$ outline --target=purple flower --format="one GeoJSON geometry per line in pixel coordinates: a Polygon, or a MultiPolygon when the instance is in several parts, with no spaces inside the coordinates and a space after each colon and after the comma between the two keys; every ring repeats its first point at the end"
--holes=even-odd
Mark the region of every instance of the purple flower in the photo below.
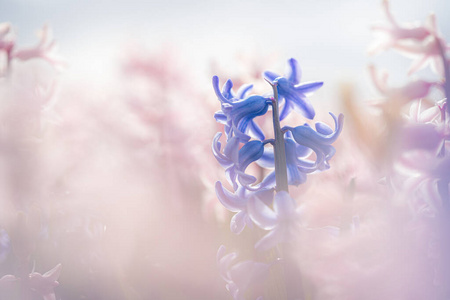
{"type": "MultiPolygon", "coordinates": [[[[227,282],[226,287],[227,289],[235,300],[245,300],[244,294],[251,286],[264,281],[268,274],[271,265],[269,264],[247,260],[233,264],[238,255],[234,252],[225,255],[226,249],[222,244],[219,249],[217,255],[217,260],[222,278],[227,282]]],[[[262,299],[259,296],[258,299],[262,299]]]]}
{"type": "Polygon", "coordinates": [[[237,190],[238,186],[236,179],[244,186],[248,186],[256,181],[255,177],[244,173],[249,164],[259,159],[263,155],[264,145],[261,141],[255,140],[245,143],[240,150],[239,147],[239,140],[236,136],[230,139],[225,147],[223,155],[221,152],[221,144],[219,140],[222,134],[218,132],[213,140],[212,150],[214,155],[218,161],[226,170],[226,177],[233,186],[234,190],[237,190]]]}
{"type": "MultiPolygon", "coordinates": [[[[306,181],[306,174],[314,172],[318,169],[318,163],[305,158],[311,154],[311,149],[298,144],[293,139],[289,131],[285,135],[285,148],[287,168],[288,184],[298,186],[306,181]]],[[[274,168],[274,153],[273,148],[265,148],[262,157],[257,162],[261,167],[268,168],[274,168]]],[[[275,186],[275,170],[266,176],[260,186],[264,188],[271,188],[275,186]]]]}
{"type": "Polygon", "coordinates": [[[0,290],[14,288],[18,283],[22,282],[26,282],[26,287],[42,296],[44,300],[56,300],[54,289],[56,287],[59,285],[58,279],[60,275],[62,267],[60,263],[52,269],[46,273],[42,274],[35,272],[28,274],[28,280],[22,281],[24,279],[16,277],[13,275],[6,275],[0,278],[0,290]]]}
{"type": "Polygon", "coordinates": [[[214,90],[220,102],[221,102],[222,110],[216,113],[215,117],[218,122],[225,125],[225,131],[228,138],[232,137],[233,133],[239,138],[241,142],[246,142],[251,139],[245,132],[250,131],[259,139],[264,141],[264,135],[260,129],[253,120],[255,117],[263,115],[267,112],[268,108],[271,103],[270,99],[266,98],[262,96],[254,95],[244,98],[245,96],[252,86],[243,86],[235,96],[231,89],[233,84],[229,79],[225,84],[222,91],[219,90],[219,78],[215,75],[212,80],[214,90]]]}
{"type": "Polygon", "coordinates": [[[304,116],[310,119],[314,119],[315,113],[314,108],[306,97],[308,93],[312,93],[323,85],[323,82],[308,82],[299,84],[301,76],[301,71],[296,60],[292,58],[288,60],[289,70],[285,78],[271,71],[265,71],[262,75],[274,84],[277,84],[277,88],[280,102],[284,99],[284,106],[280,115],[280,120],[285,119],[293,109],[304,116]]]}
{"type": "Polygon", "coordinates": [[[29,275],[29,280],[30,288],[41,294],[44,300],[55,300],[54,288],[59,285],[58,279],[60,275],[62,266],[59,264],[43,275],[39,273],[34,272],[29,275]]]}
{"type": "Polygon", "coordinates": [[[19,50],[13,52],[12,57],[16,58],[20,60],[24,61],[36,58],[40,58],[46,60],[55,67],[60,68],[66,66],[66,62],[62,59],[56,54],[56,41],[51,39],[50,28],[45,24],[39,33],[39,41],[37,45],[33,47],[19,50]]]}
{"type": "Polygon", "coordinates": [[[329,161],[335,153],[335,148],[331,144],[338,138],[343,127],[343,121],[344,117],[341,113],[337,119],[334,114],[330,113],[334,120],[335,124],[335,130],[333,131],[330,127],[323,123],[316,123],[316,131],[307,124],[293,128],[288,126],[283,127],[283,131],[290,130],[294,139],[299,145],[302,145],[311,149],[316,153],[316,163],[319,170],[324,170],[329,168],[329,161]]]}
{"type": "MultiPolygon", "coordinates": [[[[443,85],[439,82],[431,82],[423,80],[413,80],[402,86],[398,87],[389,87],[387,83],[388,77],[387,73],[383,72],[381,76],[378,76],[377,72],[374,65],[369,66],[369,70],[372,80],[379,92],[383,94],[387,99],[387,100],[399,102],[402,104],[408,103],[414,100],[423,98],[427,96],[429,92],[432,87],[440,87],[443,85]]],[[[381,104],[385,103],[384,100],[381,104]]]]}
{"type": "Polygon", "coordinates": [[[284,191],[277,193],[274,198],[273,209],[267,205],[256,196],[249,199],[248,204],[248,212],[251,219],[258,227],[265,230],[269,230],[271,231],[255,244],[255,249],[262,251],[268,250],[280,243],[285,243],[292,242],[298,232],[300,224],[299,222],[302,214],[302,206],[297,206],[294,199],[292,199],[288,193],[284,191]]]}
{"type": "Polygon", "coordinates": [[[379,24],[372,26],[372,31],[383,33],[384,37],[375,41],[369,48],[368,52],[370,55],[374,55],[391,47],[401,40],[409,39],[410,40],[421,41],[431,34],[431,27],[434,20],[434,15],[431,14],[428,18],[428,22],[424,25],[413,24],[399,24],[394,18],[390,10],[388,0],[383,0],[383,9],[389,24],[379,24]]]}
{"type": "Polygon", "coordinates": [[[230,225],[230,230],[236,234],[240,234],[242,232],[246,225],[252,226],[252,223],[248,215],[247,210],[247,203],[250,198],[256,195],[257,196],[264,201],[264,200],[269,201],[273,198],[273,189],[266,189],[254,192],[248,190],[241,186],[234,194],[223,187],[221,182],[217,181],[215,186],[216,194],[219,200],[224,207],[230,211],[236,213],[231,220],[230,225]]]}

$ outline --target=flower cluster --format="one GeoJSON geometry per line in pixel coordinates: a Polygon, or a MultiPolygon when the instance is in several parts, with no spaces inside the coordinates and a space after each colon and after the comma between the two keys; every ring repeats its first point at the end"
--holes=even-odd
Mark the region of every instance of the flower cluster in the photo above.
{"type": "MultiPolygon", "coordinates": [[[[406,263],[399,260],[395,251],[385,251],[387,259],[394,261],[398,266],[396,271],[392,273],[403,277],[396,287],[384,286],[385,298],[395,298],[406,299],[413,295],[420,298],[433,296],[437,299],[448,299],[450,290],[445,281],[450,273],[450,260],[446,257],[450,247],[448,235],[449,215],[449,155],[448,142],[450,138],[448,107],[447,101],[450,89],[448,78],[449,71],[447,54],[449,46],[437,29],[435,15],[431,13],[425,23],[400,24],[394,19],[387,0],[382,0],[382,6],[388,22],[374,25],[373,30],[379,37],[369,48],[369,54],[378,54],[390,48],[413,60],[407,74],[410,78],[406,84],[394,87],[388,85],[388,72],[379,73],[372,64],[369,68],[370,75],[375,86],[383,98],[374,102],[382,111],[382,117],[385,124],[384,141],[385,155],[383,163],[383,179],[379,181],[385,185],[385,196],[389,201],[390,211],[385,211],[383,226],[397,227],[393,236],[401,237],[403,245],[409,244],[410,249],[403,250],[402,255],[410,260],[406,263]],[[435,76],[424,79],[410,76],[429,65],[435,76]],[[402,272],[413,267],[421,272],[420,276],[412,277],[402,272]],[[399,286],[416,286],[409,291],[399,286]]],[[[389,270],[378,271],[380,276],[389,270]]],[[[357,298],[346,295],[348,299],[357,298]]],[[[368,276],[367,281],[375,278],[368,276]]]]}
{"type": "Polygon", "coordinates": [[[56,68],[66,67],[66,63],[57,53],[57,46],[56,41],[51,39],[51,33],[48,25],[44,25],[42,29],[38,33],[39,41],[35,46],[26,48],[18,48],[12,28],[11,24],[7,23],[0,23],[0,52],[5,56],[5,65],[1,67],[1,74],[9,72],[10,66],[13,60],[26,61],[32,59],[41,59],[46,61],[56,68]]]}
{"type": "MultiPolygon", "coordinates": [[[[329,161],[336,152],[332,144],[340,135],[343,125],[343,115],[336,116],[330,113],[334,121],[334,129],[324,123],[319,122],[315,123],[315,129],[306,123],[296,127],[285,126],[281,128],[280,123],[294,110],[307,119],[313,119],[316,113],[307,96],[322,86],[323,82],[314,82],[300,83],[301,71],[296,60],[292,58],[288,60],[289,71],[284,77],[267,70],[263,75],[273,88],[274,96],[248,95],[253,85],[244,85],[234,92],[232,81],[228,79],[220,90],[218,77],[214,76],[212,80],[214,90],[222,109],[214,114],[216,121],[224,125],[226,144],[222,150],[221,131],[214,137],[212,147],[213,153],[220,165],[224,168],[228,182],[232,188],[230,192],[219,180],[215,186],[217,196],[223,206],[235,214],[231,220],[231,231],[239,235],[247,225],[253,229],[255,224],[260,229],[270,231],[255,244],[255,248],[258,252],[272,250],[278,245],[294,241],[301,227],[302,205],[298,206],[295,200],[289,194],[288,185],[298,186],[306,181],[308,174],[325,170],[330,168],[329,161]],[[256,118],[264,115],[272,109],[275,138],[266,138],[266,134],[257,123],[256,118]],[[248,172],[250,164],[266,175],[258,178],[248,172]]],[[[221,247],[220,261],[221,269],[229,269],[223,272],[228,288],[235,299],[243,299],[243,295],[255,280],[265,276],[255,276],[252,270],[244,286],[232,282],[233,274],[240,270],[242,265],[267,272],[270,266],[263,262],[248,262],[231,265],[231,258],[236,259],[236,254],[225,256],[221,247]]]]}

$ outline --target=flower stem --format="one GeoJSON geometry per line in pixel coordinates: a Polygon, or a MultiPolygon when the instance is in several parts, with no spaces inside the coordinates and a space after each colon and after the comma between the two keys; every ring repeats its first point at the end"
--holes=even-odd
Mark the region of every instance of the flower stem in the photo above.
{"type": "MultiPolygon", "coordinates": [[[[281,129],[279,117],[278,100],[278,94],[277,83],[273,83],[267,80],[266,81],[271,85],[273,89],[274,96],[271,102],[272,106],[274,135],[275,139],[270,141],[274,148],[275,171],[276,183],[276,192],[284,191],[288,192],[287,166],[286,161],[285,146],[284,135],[281,129]]],[[[275,264],[271,270],[271,275],[270,275],[272,284],[268,286],[268,290],[266,292],[269,299],[278,299],[283,300],[287,299],[287,292],[285,282],[285,268],[280,264],[275,264]]],[[[271,249],[270,253],[267,255],[266,260],[273,261],[275,257],[278,259],[283,258],[283,252],[280,244],[277,248],[271,249]]]]}
{"type": "Polygon", "coordinates": [[[285,147],[285,143],[283,133],[281,129],[279,117],[278,100],[278,94],[277,83],[272,83],[268,81],[271,86],[272,86],[274,95],[272,102],[273,121],[275,141],[274,146],[275,165],[276,187],[276,192],[284,191],[288,192],[287,166],[286,161],[285,147]]]}

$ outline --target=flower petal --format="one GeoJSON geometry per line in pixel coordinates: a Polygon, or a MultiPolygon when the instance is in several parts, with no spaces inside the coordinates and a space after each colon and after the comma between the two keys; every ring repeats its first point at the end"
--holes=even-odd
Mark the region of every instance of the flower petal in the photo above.
{"type": "Polygon", "coordinates": [[[47,279],[52,281],[56,281],[59,277],[61,273],[62,266],[63,265],[59,264],[52,269],[44,274],[43,273],[43,277],[47,279]]]}
{"type": "Polygon", "coordinates": [[[305,95],[301,94],[296,94],[292,93],[289,97],[293,104],[294,109],[300,114],[311,120],[315,118],[315,112],[313,107],[309,100],[307,99],[305,95]]]}
{"type": "Polygon", "coordinates": [[[226,145],[224,149],[224,153],[225,157],[226,157],[233,162],[236,163],[238,162],[239,154],[239,140],[237,137],[233,137],[228,140],[226,145]]]}
{"type": "Polygon", "coordinates": [[[222,94],[226,99],[230,99],[231,100],[233,98],[232,91],[233,84],[231,80],[229,78],[223,86],[222,89],[222,94]]]}
{"type": "Polygon", "coordinates": [[[293,104],[292,106],[291,101],[285,101],[285,103],[280,114],[280,121],[284,120],[291,112],[293,109],[293,104]]]}
{"type": "Polygon", "coordinates": [[[289,218],[293,215],[295,211],[297,206],[295,201],[288,193],[284,191],[279,191],[281,192],[276,193],[274,200],[274,210],[279,220],[281,219],[279,218],[289,218]]]}
{"type": "Polygon", "coordinates": [[[263,74],[263,77],[267,79],[272,82],[277,78],[281,76],[273,72],[269,71],[265,71],[263,74]]]}
{"type": "Polygon", "coordinates": [[[324,83],[322,82],[306,82],[295,86],[295,90],[304,94],[308,94],[313,92],[322,87],[324,83]]]}
{"type": "Polygon", "coordinates": [[[254,120],[250,120],[248,128],[249,128],[249,132],[251,132],[255,137],[261,141],[263,141],[265,138],[265,136],[263,132],[256,122],[254,120]]]}
{"type": "Polygon", "coordinates": [[[305,173],[302,173],[299,168],[295,165],[287,165],[287,169],[288,183],[290,185],[298,186],[301,184],[305,183],[307,178],[305,173]]]}
{"type": "Polygon", "coordinates": [[[286,72],[288,80],[294,84],[298,84],[300,82],[301,76],[301,70],[299,66],[298,67],[298,62],[293,58],[292,58],[288,60],[288,72],[286,72]]]}
{"type": "Polygon", "coordinates": [[[278,228],[274,229],[268,233],[255,244],[255,249],[258,251],[266,251],[274,247],[281,242],[282,242],[282,232],[283,231],[278,228]]]}
{"type": "Polygon", "coordinates": [[[230,270],[230,275],[233,280],[236,284],[241,292],[245,292],[249,287],[251,285],[263,281],[265,276],[267,276],[269,269],[270,265],[265,263],[256,262],[248,260],[246,261],[240,262],[234,265],[230,270]]]}
{"type": "Polygon", "coordinates": [[[246,208],[246,199],[241,198],[230,192],[222,186],[221,182],[217,181],[215,185],[215,189],[217,197],[224,207],[229,210],[233,212],[238,212],[246,208]]]}
{"type": "Polygon", "coordinates": [[[219,80],[218,76],[213,76],[212,80],[213,88],[214,90],[216,95],[221,103],[231,103],[231,101],[224,97],[219,88],[219,80]]]}
{"type": "Polygon", "coordinates": [[[326,124],[321,122],[317,122],[315,125],[316,131],[324,135],[328,135],[333,133],[333,129],[326,124]]]}
{"type": "Polygon", "coordinates": [[[248,214],[251,220],[259,227],[265,230],[269,230],[274,228],[277,224],[277,220],[275,212],[265,204],[257,197],[250,197],[247,203],[247,208],[248,214]]]}
{"type": "Polygon", "coordinates": [[[220,138],[222,134],[221,132],[220,132],[216,134],[213,140],[212,147],[213,155],[214,155],[216,159],[222,167],[227,168],[231,167],[233,164],[233,162],[231,160],[221,153],[221,144],[219,141],[220,138]]]}
{"type": "Polygon", "coordinates": [[[245,227],[247,219],[247,212],[245,211],[240,211],[233,216],[230,223],[230,228],[232,232],[236,234],[240,234],[243,230],[245,227]]]}
{"type": "Polygon", "coordinates": [[[239,167],[240,171],[244,172],[248,165],[257,160],[260,159],[264,152],[264,146],[262,142],[257,140],[253,140],[245,144],[239,151],[238,155],[238,159],[239,167]]]}
{"type": "Polygon", "coordinates": [[[256,178],[253,176],[240,171],[237,171],[237,172],[239,183],[245,187],[247,187],[256,182],[256,178]]]}
{"type": "Polygon", "coordinates": [[[241,99],[245,98],[245,96],[253,87],[253,85],[252,84],[248,84],[246,85],[242,85],[238,90],[236,96],[237,99],[241,99]]]}
{"type": "Polygon", "coordinates": [[[221,111],[217,111],[214,115],[215,120],[219,123],[222,124],[227,124],[227,117],[223,112],[223,111],[219,110],[221,111]]]}

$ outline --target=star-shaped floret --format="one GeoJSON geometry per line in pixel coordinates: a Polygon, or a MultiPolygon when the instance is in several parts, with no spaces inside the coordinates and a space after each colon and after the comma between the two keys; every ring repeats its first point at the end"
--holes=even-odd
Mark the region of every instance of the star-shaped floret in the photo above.
{"type": "Polygon", "coordinates": [[[314,109],[307,97],[308,94],[314,92],[323,85],[323,82],[308,82],[300,84],[301,74],[301,70],[297,62],[294,58],[288,59],[288,70],[285,77],[279,75],[270,71],[265,71],[263,74],[265,78],[269,80],[272,84],[277,85],[278,96],[280,101],[284,101],[284,105],[280,115],[280,121],[286,118],[292,110],[296,110],[297,112],[310,119],[313,119],[315,115],[314,109]]]}

